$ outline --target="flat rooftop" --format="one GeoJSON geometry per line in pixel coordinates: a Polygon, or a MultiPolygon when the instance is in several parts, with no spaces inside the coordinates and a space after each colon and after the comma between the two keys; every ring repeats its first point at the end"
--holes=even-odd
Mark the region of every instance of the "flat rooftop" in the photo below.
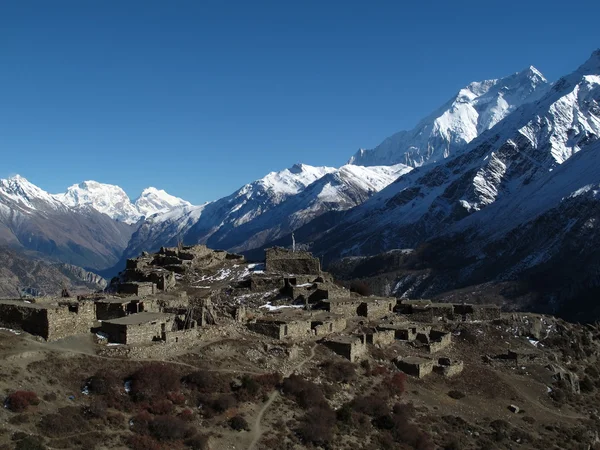
{"type": "Polygon", "coordinates": [[[0,301],[0,305],[10,305],[29,308],[36,309],[47,309],[51,307],[55,307],[59,304],[55,304],[45,303],[43,304],[26,301],[18,299],[5,299],[0,301]]]}
{"type": "Polygon", "coordinates": [[[335,304],[352,303],[357,304],[364,303],[387,302],[395,302],[396,300],[395,298],[377,297],[341,297],[339,298],[327,299],[321,300],[325,303],[335,304]]]}
{"type": "Polygon", "coordinates": [[[108,320],[104,320],[103,323],[106,323],[118,325],[137,325],[151,322],[156,321],[166,321],[173,318],[175,316],[173,314],[169,314],[152,312],[142,312],[133,314],[123,317],[115,319],[108,320]]]}
{"type": "Polygon", "coordinates": [[[434,362],[432,359],[414,356],[408,356],[398,360],[404,363],[418,365],[430,363],[434,362]]]}
{"type": "Polygon", "coordinates": [[[336,336],[330,337],[324,342],[330,342],[344,344],[351,344],[357,342],[357,341],[362,342],[362,338],[361,336],[353,335],[342,335],[340,336],[336,336]]]}

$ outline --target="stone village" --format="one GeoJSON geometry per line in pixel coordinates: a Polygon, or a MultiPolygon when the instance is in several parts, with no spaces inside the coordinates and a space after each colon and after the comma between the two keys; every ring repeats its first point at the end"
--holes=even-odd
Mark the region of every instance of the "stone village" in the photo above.
{"type": "Polygon", "coordinates": [[[452,346],[452,335],[446,325],[459,322],[498,321],[502,315],[499,307],[491,305],[436,303],[430,301],[364,296],[336,284],[329,274],[321,270],[319,260],[307,252],[275,248],[266,249],[265,264],[248,264],[241,256],[197,245],[161,249],[155,254],[143,253],[140,257],[128,260],[125,270],[112,281],[106,292],[72,298],[66,291],[61,298],[47,298],[0,300],[0,326],[23,331],[49,341],[92,332],[105,353],[138,358],[164,353],[225,334],[231,326],[267,341],[267,345],[283,345],[291,355],[296,344],[312,340],[354,363],[363,359],[369,346],[381,348],[400,342],[404,349],[393,361],[399,370],[420,379],[434,372],[453,377],[462,371],[464,362],[452,358],[448,352],[452,346]],[[243,271],[235,281],[224,279],[235,268],[243,271]],[[272,299],[265,305],[259,305],[266,299],[272,299]],[[211,286],[197,286],[202,281],[211,286]]]}

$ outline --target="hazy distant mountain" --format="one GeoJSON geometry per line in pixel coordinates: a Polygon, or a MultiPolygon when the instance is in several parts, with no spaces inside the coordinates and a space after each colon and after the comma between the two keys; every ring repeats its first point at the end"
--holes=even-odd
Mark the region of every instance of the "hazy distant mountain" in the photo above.
{"type": "Polygon", "coordinates": [[[451,156],[482,133],[488,130],[521,105],[538,99],[548,88],[548,82],[538,70],[532,67],[504,78],[471,83],[460,91],[450,100],[423,120],[412,130],[399,132],[386,139],[372,150],[360,150],[350,159],[349,163],[363,166],[401,164],[416,167],[442,160],[451,156]]]}
{"type": "Polygon", "coordinates": [[[180,239],[187,243],[204,243],[214,248],[221,248],[238,251],[254,248],[289,232],[328,211],[348,209],[359,204],[403,174],[411,169],[402,165],[390,167],[369,167],[345,166],[339,169],[328,167],[313,167],[302,163],[279,172],[273,172],[261,179],[248,184],[229,196],[199,207],[183,207],[162,215],[157,215],[145,221],[132,238],[124,256],[132,256],[144,250],[152,251],[163,245],[174,245],[180,239]]]}

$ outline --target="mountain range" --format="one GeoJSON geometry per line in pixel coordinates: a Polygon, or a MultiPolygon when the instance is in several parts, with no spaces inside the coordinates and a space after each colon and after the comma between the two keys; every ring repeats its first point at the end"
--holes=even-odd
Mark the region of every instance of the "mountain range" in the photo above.
{"type": "MultiPolygon", "coordinates": [[[[550,84],[534,66],[500,79],[470,83],[411,130],[396,133],[371,150],[360,150],[341,168],[296,165],[248,184],[224,198],[197,206],[151,187],[132,203],[120,187],[89,181],[70,187],[65,194],[51,195],[18,177],[0,181],[0,243],[25,249],[55,260],[99,270],[117,271],[127,258],[166,245],[203,243],[211,247],[250,254],[275,243],[289,245],[293,231],[299,244],[321,256],[325,262],[409,248],[433,268],[416,279],[400,272],[388,294],[426,296],[477,283],[518,280],[537,274],[552,273],[560,262],[584,254],[587,266],[571,260],[573,280],[586,276],[585,289],[595,289],[597,285],[591,268],[597,267],[597,254],[585,244],[592,242],[597,210],[596,194],[600,177],[596,139],[600,136],[600,50],[574,72],[550,84]],[[453,264],[441,264],[431,256],[444,257],[453,264]]],[[[539,303],[561,308],[581,291],[571,288],[542,289],[538,282],[539,303]]]]}

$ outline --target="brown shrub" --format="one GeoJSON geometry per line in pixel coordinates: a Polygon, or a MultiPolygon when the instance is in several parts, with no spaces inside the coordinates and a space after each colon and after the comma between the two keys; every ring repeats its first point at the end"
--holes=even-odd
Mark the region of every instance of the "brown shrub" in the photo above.
{"type": "Polygon", "coordinates": [[[43,399],[44,401],[49,402],[53,402],[57,400],[57,396],[56,393],[52,392],[44,394],[43,399]]]}
{"type": "Polygon", "coordinates": [[[390,409],[387,403],[387,400],[380,396],[372,395],[362,396],[357,397],[352,401],[351,405],[354,411],[374,417],[378,417],[388,415],[390,411],[390,409]]]}
{"type": "Polygon", "coordinates": [[[212,406],[214,410],[220,413],[224,412],[228,410],[237,406],[237,401],[235,397],[231,395],[226,394],[218,396],[213,402],[212,406]]]}
{"type": "Polygon", "coordinates": [[[46,450],[47,448],[43,441],[41,437],[32,435],[28,435],[18,441],[15,447],[15,450],[46,450]]]}
{"type": "Polygon", "coordinates": [[[461,391],[455,390],[450,390],[447,395],[452,398],[458,400],[463,398],[467,395],[461,391]]]}
{"type": "Polygon", "coordinates": [[[169,392],[177,392],[180,388],[180,379],[178,373],[171,367],[165,364],[156,363],[152,363],[141,368],[132,374],[131,379],[131,394],[136,401],[148,400],[165,396],[169,392]]]}
{"type": "Polygon", "coordinates": [[[38,405],[40,401],[35,393],[31,391],[16,391],[8,395],[5,402],[6,406],[10,411],[15,412],[22,412],[26,410],[29,406],[34,405],[38,405]]]}
{"type": "Polygon", "coordinates": [[[320,405],[320,406],[309,409],[302,419],[298,431],[299,435],[305,443],[311,443],[324,446],[328,444],[332,441],[335,428],[336,418],[336,414],[328,405],[320,405]]]}
{"type": "Polygon", "coordinates": [[[153,419],[153,416],[147,411],[143,411],[131,418],[131,424],[132,422],[131,430],[136,433],[145,435],[149,433],[149,427],[150,423],[153,419]]]}
{"type": "Polygon", "coordinates": [[[57,413],[44,415],[41,420],[38,426],[44,436],[55,437],[59,437],[75,433],[83,433],[89,431],[89,425],[84,416],[84,414],[80,407],[73,406],[60,408],[57,413]]]}
{"type": "Polygon", "coordinates": [[[250,429],[249,425],[245,418],[240,415],[236,415],[229,420],[229,424],[231,428],[237,431],[248,430],[250,429]]]}
{"type": "Polygon", "coordinates": [[[105,419],[107,416],[107,409],[106,404],[98,400],[96,400],[91,402],[89,406],[83,408],[83,415],[88,419],[105,419]]]}
{"type": "Polygon", "coordinates": [[[130,449],[135,450],[164,450],[163,446],[153,438],[149,436],[141,435],[132,435],[127,438],[127,444],[130,449]]]}
{"type": "Polygon", "coordinates": [[[338,382],[342,382],[347,383],[353,381],[356,377],[356,366],[349,362],[337,362],[327,361],[321,365],[322,370],[326,377],[333,381],[338,382]]]}
{"type": "Polygon", "coordinates": [[[166,394],[168,399],[169,400],[175,405],[181,405],[185,404],[186,400],[186,396],[179,392],[170,392],[166,394]]]}
{"type": "Polygon", "coordinates": [[[176,417],[164,415],[162,416],[157,416],[150,422],[149,427],[150,434],[159,441],[174,441],[192,437],[195,433],[195,430],[181,419],[176,417]]]}
{"type": "Polygon", "coordinates": [[[197,434],[190,438],[185,441],[185,445],[193,450],[210,450],[208,437],[201,434],[197,434]]]}
{"type": "Polygon", "coordinates": [[[272,373],[268,373],[256,376],[255,381],[265,390],[271,391],[282,382],[282,375],[276,371],[272,373]]]}
{"type": "Polygon", "coordinates": [[[150,405],[148,409],[149,412],[156,415],[163,415],[171,413],[173,411],[174,407],[173,403],[169,400],[161,400],[153,401],[150,405]]]}
{"type": "Polygon", "coordinates": [[[389,374],[389,370],[386,366],[380,365],[371,370],[368,374],[370,376],[378,376],[385,375],[389,374]]]}
{"type": "Polygon", "coordinates": [[[212,393],[217,392],[226,393],[230,391],[230,381],[222,375],[217,373],[200,370],[191,373],[182,378],[182,382],[191,389],[206,393],[212,393]]]}
{"type": "Polygon", "coordinates": [[[383,381],[382,384],[386,389],[390,396],[395,396],[402,395],[405,391],[406,378],[406,374],[402,372],[397,372],[390,377],[386,377],[383,381]]]}
{"type": "Polygon", "coordinates": [[[294,398],[298,405],[305,409],[327,404],[322,391],[319,386],[312,382],[304,379],[298,375],[292,374],[291,376],[283,380],[282,386],[283,394],[294,398]]]}

